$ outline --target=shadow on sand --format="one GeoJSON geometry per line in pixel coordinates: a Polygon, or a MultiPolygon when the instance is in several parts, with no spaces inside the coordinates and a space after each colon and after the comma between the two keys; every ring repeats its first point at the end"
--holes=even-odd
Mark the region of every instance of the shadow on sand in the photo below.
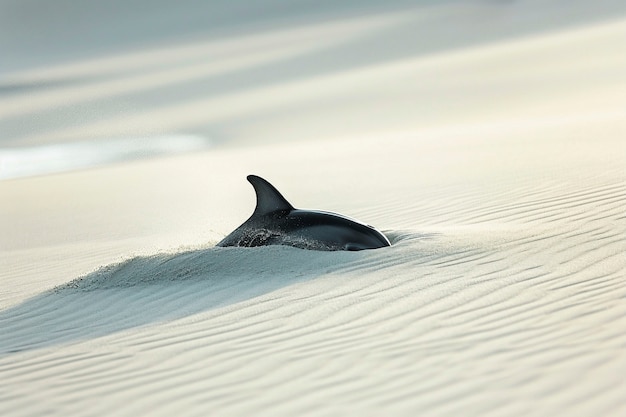
{"type": "MultiPolygon", "coordinates": [[[[281,246],[254,248],[213,248],[133,258],[118,264],[107,265],[92,273],[69,282],[0,312],[0,327],[2,331],[0,342],[0,355],[4,355],[98,338],[133,328],[171,321],[202,312],[233,305],[296,283],[311,280],[323,275],[338,273],[352,274],[361,273],[364,265],[376,264],[380,269],[403,261],[403,255],[392,248],[354,252],[319,252],[281,246]]],[[[412,240],[428,239],[432,236],[398,232],[389,234],[392,244],[401,241],[410,245],[412,240]]]]}

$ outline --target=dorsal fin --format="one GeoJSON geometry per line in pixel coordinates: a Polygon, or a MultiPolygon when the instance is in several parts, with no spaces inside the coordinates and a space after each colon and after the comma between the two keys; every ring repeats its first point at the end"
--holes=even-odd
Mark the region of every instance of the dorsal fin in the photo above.
{"type": "Polygon", "coordinates": [[[253,215],[262,215],[279,210],[293,210],[294,208],[280,193],[275,187],[261,177],[254,175],[248,175],[247,179],[255,189],[257,201],[255,210],[253,215]]]}

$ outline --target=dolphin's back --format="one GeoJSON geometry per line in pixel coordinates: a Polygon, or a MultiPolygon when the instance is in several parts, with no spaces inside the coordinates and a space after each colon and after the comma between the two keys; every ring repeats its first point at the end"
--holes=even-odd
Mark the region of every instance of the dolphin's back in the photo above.
{"type": "Polygon", "coordinates": [[[309,210],[295,209],[286,215],[282,224],[284,240],[286,245],[295,238],[302,241],[303,246],[325,250],[354,250],[378,248],[390,245],[389,241],[381,232],[370,226],[350,218],[335,213],[309,210]]]}

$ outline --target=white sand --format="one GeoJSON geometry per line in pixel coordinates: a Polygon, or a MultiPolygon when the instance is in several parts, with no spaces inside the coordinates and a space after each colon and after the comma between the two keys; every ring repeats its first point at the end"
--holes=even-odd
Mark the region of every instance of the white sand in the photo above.
{"type": "Polygon", "coordinates": [[[508,4],[491,3],[363,13],[297,23],[275,29],[252,25],[244,31],[130,53],[84,58],[67,46],[68,60],[51,67],[7,68],[2,85],[23,87],[0,95],[3,146],[40,146],[150,134],[205,136],[217,146],[204,152],[0,182],[0,416],[332,415],[617,416],[626,414],[626,25],[623,15],[588,11],[578,2],[552,4],[553,25],[537,19],[537,1],[508,4]],[[244,177],[251,172],[268,178],[295,206],[337,211],[384,229],[394,244],[390,248],[357,252],[315,252],[283,247],[213,249],[215,243],[246,219],[254,207],[254,193],[244,177]],[[404,36],[432,33],[434,46],[418,48],[404,36]],[[431,30],[442,22],[456,22],[457,33],[431,30]]]}

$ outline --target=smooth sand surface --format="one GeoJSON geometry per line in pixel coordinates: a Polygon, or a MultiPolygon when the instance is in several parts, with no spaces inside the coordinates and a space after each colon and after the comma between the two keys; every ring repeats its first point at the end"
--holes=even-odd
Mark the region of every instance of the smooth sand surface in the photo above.
{"type": "Polygon", "coordinates": [[[0,100],[3,155],[13,155],[0,180],[0,414],[4,416],[75,415],[87,416],[194,415],[620,416],[626,413],[626,58],[626,20],[610,8],[585,12],[581,2],[572,2],[569,25],[561,12],[570,5],[552,6],[556,21],[537,20],[538,1],[517,3],[492,2],[380,10],[371,5],[356,15],[339,8],[330,20],[328,4],[315,20],[289,15],[272,32],[263,21],[215,37],[183,39],[176,45],[95,57],[81,56],[68,44],[67,61],[45,68],[23,59],[30,69],[5,69],[0,100]],[[314,252],[285,247],[215,248],[215,243],[246,219],[254,208],[254,192],[244,177],[251,172],[267,178],[297,207],[336,211],[383,229],[393,243],[389,248],[356,252],[314,252]],[[174,144],[182,136],[207,138],[209,150],[152,159],[117,158],[122,162],[80,170],[67,163],[79,145],[153,134],[174,144]],[[58,165],[23,174],[15,171],[15,157],[31,164],[43,148],[56,145],[58,165]],[[438,45],[409,40],[439,22],[457,22],[457,31],[431,31],[438,45]]]}

